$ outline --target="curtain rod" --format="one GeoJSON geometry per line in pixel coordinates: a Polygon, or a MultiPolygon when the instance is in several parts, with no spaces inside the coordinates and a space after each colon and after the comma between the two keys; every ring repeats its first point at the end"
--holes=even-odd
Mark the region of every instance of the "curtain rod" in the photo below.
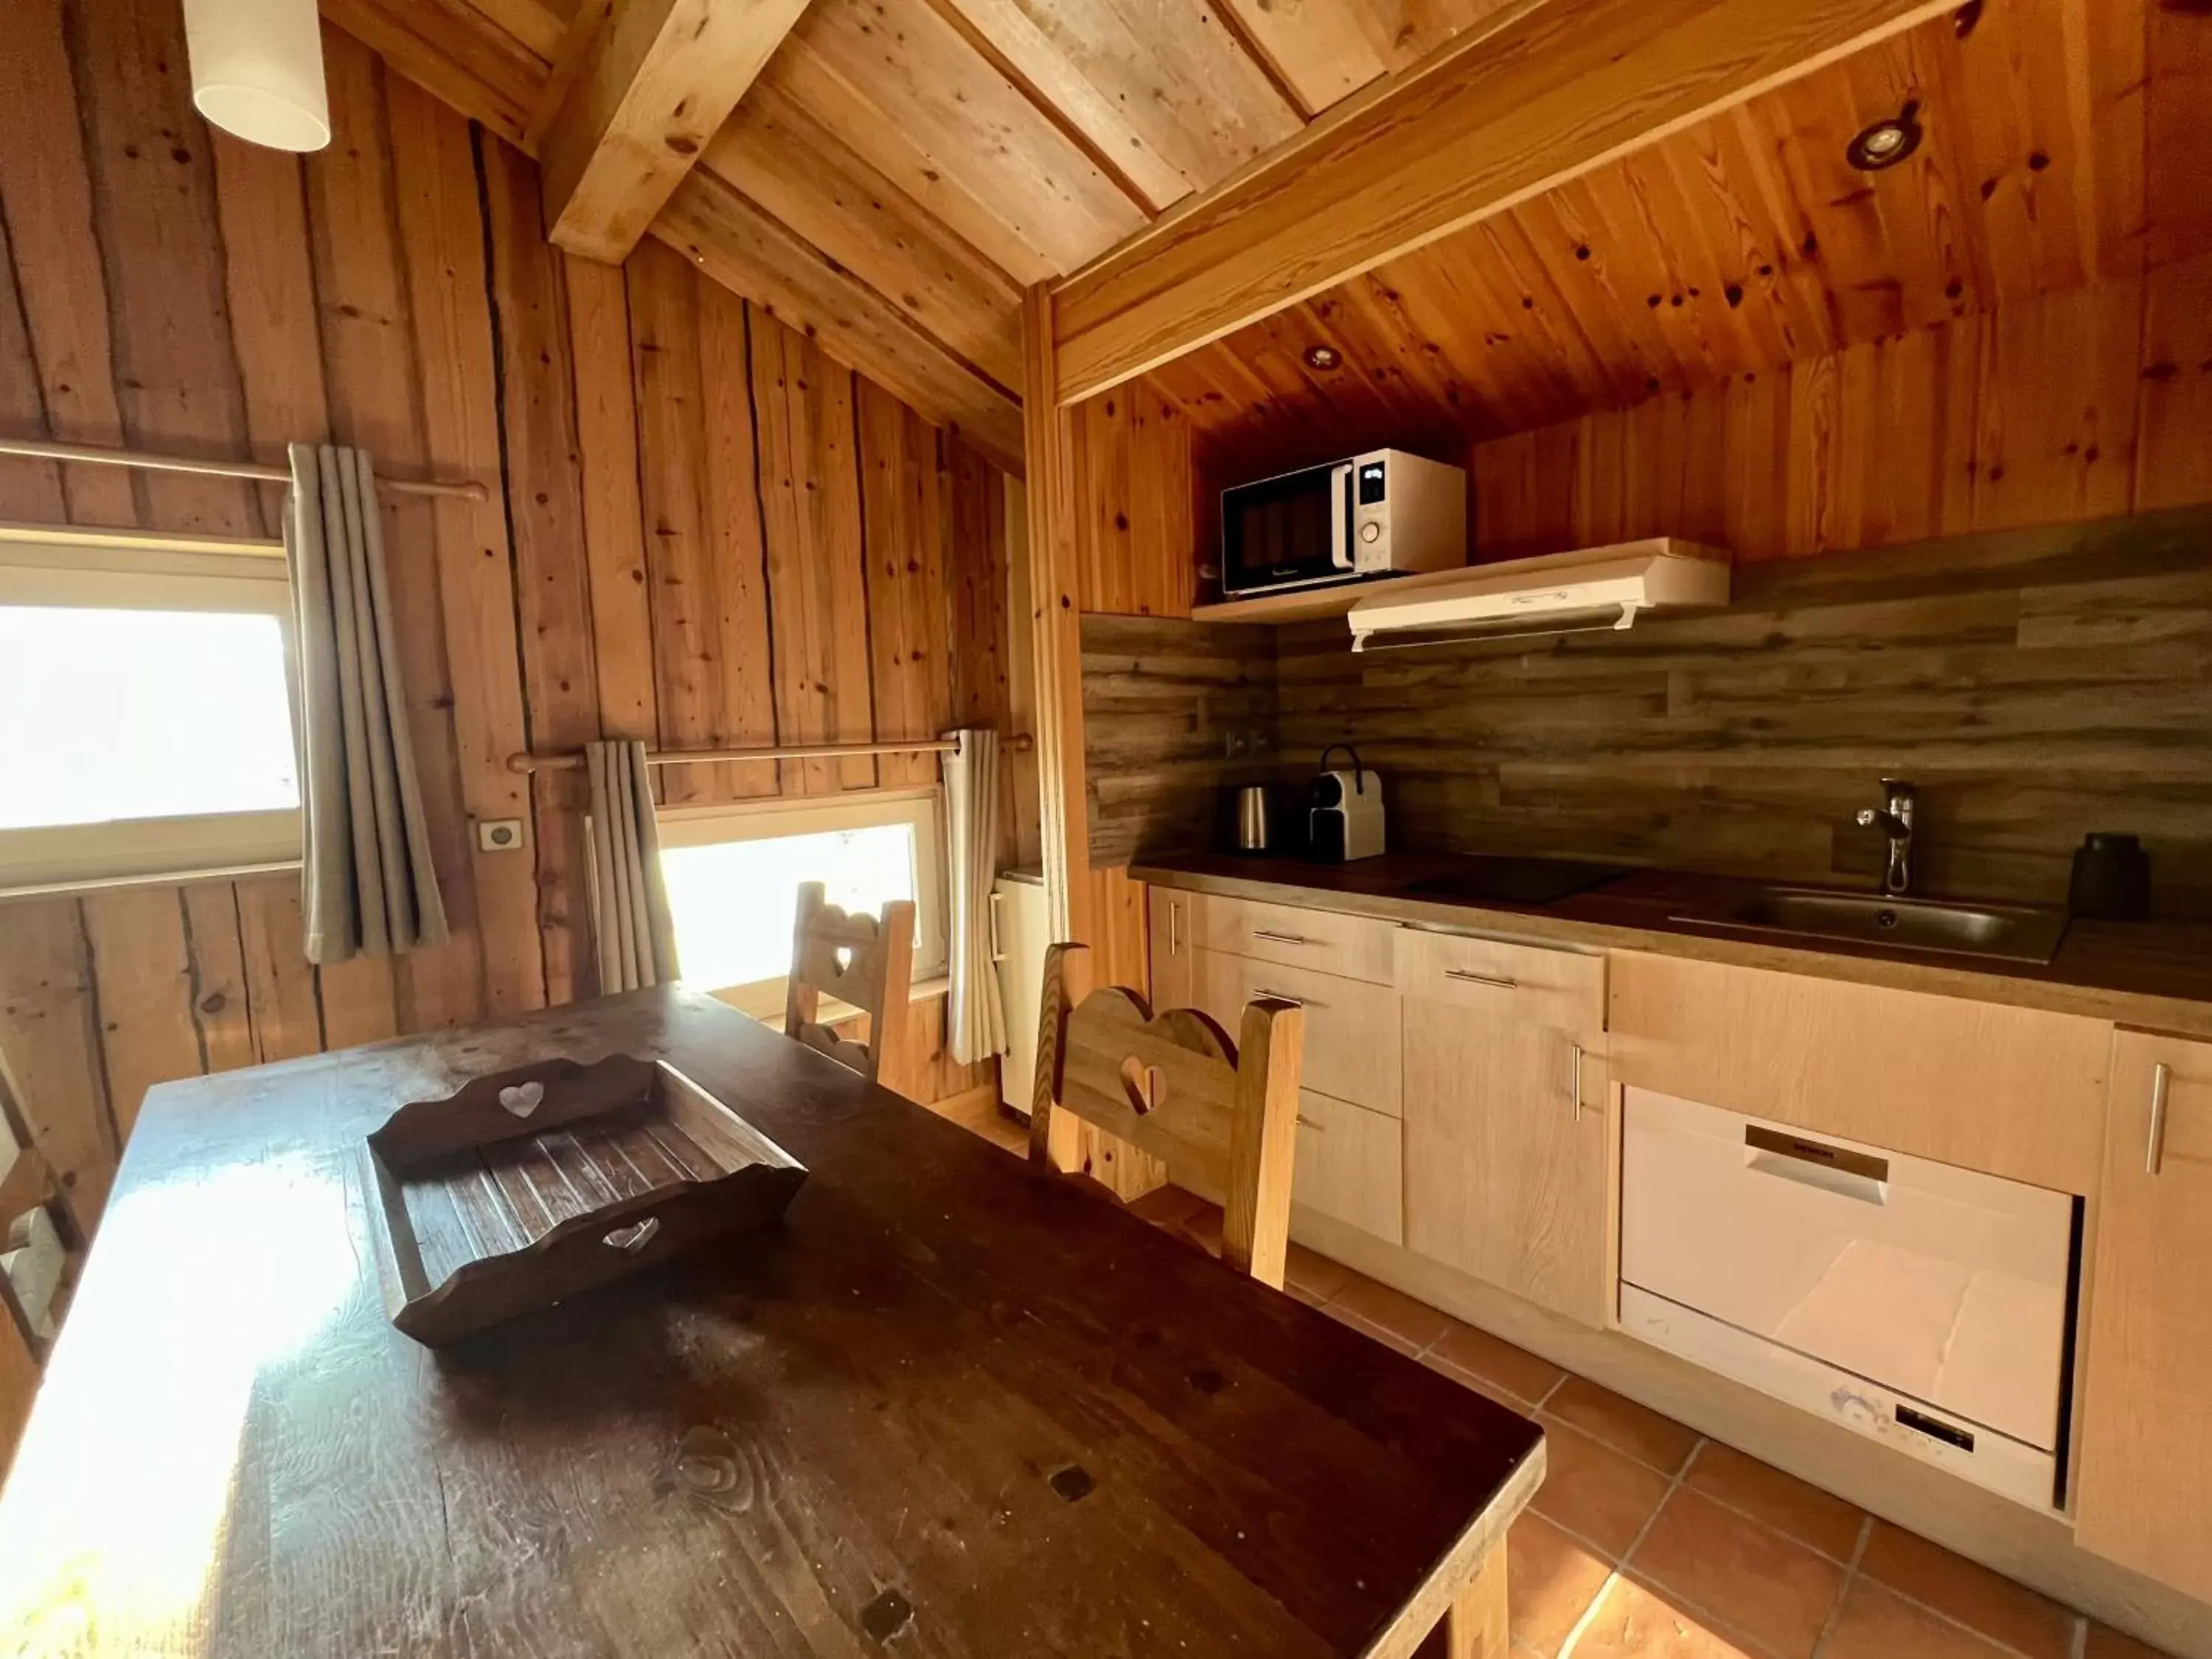
{"type": "MultiPolygon", "coordinates": [[[[264,464],[155,454],[143,452],[15,438],[0,438],[0,454],[49,460],[123,466],[141,469],[285,483],[290,480],[289,469],[264,464]]],[[[481,503],[489,499],[489,492],[482,483],[402,480],[379,477],[378,485],[400,494],[438,497],[458,497],[481,503]]]]}
{"type": "MultiPolygon", "coordinates": [[[[894,754],[948,753],[958,749],[957,739],[938,739],[897,742],[825,744],[690,750],[652,750],[646,756],[647,765],[662,765],[870,757],[894,754]]],[[[548,755],[512,754],[506,763],[512,771],[526,774],[540,770],[575,769],[586,763],[581,750],[548,755]]],[[[1035,740],[1025,732],[1006,739],[1009,750],[1026,753],[1035,740]]]]}

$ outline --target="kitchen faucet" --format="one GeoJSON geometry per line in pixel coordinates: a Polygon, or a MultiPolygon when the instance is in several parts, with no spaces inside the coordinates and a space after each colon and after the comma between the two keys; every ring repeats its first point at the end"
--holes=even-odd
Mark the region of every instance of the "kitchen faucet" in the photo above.
{"type": "Polygon", "coordinates": [[[1912,848],[1914,829],[1915,791],[1911,782],[1886,777],[1881,781],[1886,797],[1884,807],[1863,809],[1856,815],[1858,825],[1880,828],[1887,840],[1887,857],[1882,881],[1884,893],[1901,897],[1910,892],[1913,878],[1912,848]]]}

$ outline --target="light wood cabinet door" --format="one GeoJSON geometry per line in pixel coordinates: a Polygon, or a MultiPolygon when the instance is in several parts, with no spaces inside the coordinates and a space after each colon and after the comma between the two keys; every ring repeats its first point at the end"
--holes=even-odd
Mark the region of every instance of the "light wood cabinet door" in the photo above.
{"type": "Polygon", "coordinates": [[[2202,1600],[2212,1600],[2212,1509],[2205,1497],[2212,1475],[2212,1302],[2204,1276],[2212,1259],[2212,1045],[2122,1029],[2116,1036],[2087,1346],[2076,1529],[2080,1545],[2202,1600]]]}
{"type": "Polygon", "coordinates": [[[1379,918],[1297,908],[1206,894],[1186,894],[1192,942],[1200,948],[1266,963],[1307,969],[1382,985],[1393,982],[1395,924],[1379,918]]]}
{"type": "Polygon", "coordinates": [[[1305,1010],[1301,1086],[1395,1117],[1400,1114],[1400,999],[1391,988],[1289,965],[1259,962],[1201,948],[1190,952],[1191,1004],[1215,1018],[1233,1037],[1239,1028],[1243,1007],[1255,998],[1272,996],[1299,1003],[1305,1010]]]}
{"type": "Polygon", "coordinates": [[[1151,1000],[1154,1011],[1194,1006],[1192,981],[1193,908],[1197,895],[1155,886],[1149,892],[1149,952],[1151,1000]]]}
{"type": "Polygon", "coordinates": [[[1293,1182],[1292,1235],[1298,1235],[1300,1210],[1316,1212],[1397,1245],[1403,1243],[1403,1157],[1401,1125],[1397,1119],[1308,1090],[1300,1097],[1293,1182]]]}
{"type": "Polygon", "coordinates": [[[1404,975],[1402,1065],[1407,1248],[1579,1322],[1602,1328],[1611,1312],[1614,1233],[1608,1084],[1602,1049],[1602,960],[1441,935],[1413,947],[1421,954],[1414,970],[1404,975]]]}

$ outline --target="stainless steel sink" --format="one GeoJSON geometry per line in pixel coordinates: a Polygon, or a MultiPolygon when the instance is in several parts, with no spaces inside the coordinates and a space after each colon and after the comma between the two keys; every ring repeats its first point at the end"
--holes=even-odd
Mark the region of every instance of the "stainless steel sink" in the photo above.
{"type": "Polygon", "coordinates": [[[1672,920],[1693,925],[1759,933],[1837,939],[1919,951],[1930,951],[2042,964],[2052,960],[2069,920],[2063,912],[2009,905],[1954,903],[1812,888],[1770,887],[1760,889],[1723,908],[1677,915],[1672,920]]]}

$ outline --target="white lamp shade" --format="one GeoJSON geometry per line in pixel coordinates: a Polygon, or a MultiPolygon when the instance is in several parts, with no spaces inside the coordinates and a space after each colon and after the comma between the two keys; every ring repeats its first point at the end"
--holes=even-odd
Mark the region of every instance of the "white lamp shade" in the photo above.
{"type": "Polygon", "coordinates": [[[195,106],[207,121],[248,142],[287,151],[312,151],[327,146],[331,135],[317,0],[183,0],[195,106]]]}

